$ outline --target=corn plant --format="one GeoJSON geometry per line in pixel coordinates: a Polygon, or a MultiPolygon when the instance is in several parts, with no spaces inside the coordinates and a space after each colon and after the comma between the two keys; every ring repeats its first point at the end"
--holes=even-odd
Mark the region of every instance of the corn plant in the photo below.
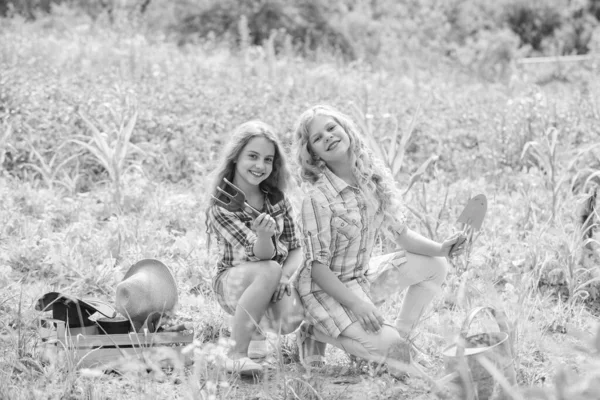
{"type": "Polygon", "coordinates": [[[71,195],[75,194],[77,190],[77,186],[78,182],[81,177],[79,160],[77,160],[74,170],[70,174],[63,171],[62,177],[54,182],[58,185],[61,186],[71,195]]]}
{"type": "Polygon", "coordinates": [[[130,142],[131,137],[137,120],[137,112],[127,121],[122,117],[117,130],[107,134],[108,129],[101,130],[91,121],[83,115],[80,115],[92,133],[92,139],[89,143],[78,139],[71,140],[90,152],[96,160],[107,172],[113,188],[113,203],[120,209],[122,201],[122,182],[123,174],[132,168],[138,168],[134,165],[128,165],[130,156],[135,152],[144,153],[139,147],[130,142]]]}
{"type": "Polygon", "coordinates": [[[545,184],[547,188],[551,191],[551,216],[550,221],[554,222],[555,220],[559,197],[559,191],[567,176],[560,177],[558,153],[557,149],[558,141],[558,131],[554,126],[546,130],[544,141],[530,141],[526,143],[521,154],[521,159],[525,159],[529,157],[531,163],[536,165],[544,174],[545,184]]]}
{"type": "Polygon", "coordinates": [[[58,173],[73,159],[81,155],[78,153],[71,155],[61,162],[57,164],[58,156],[60,153],[60,149],[64,147],[65,143],[61,144],[56,150],[49,161],[37,151],[31,142],[29,142],[31,154],[38,160],[38,164],[30,163],[25,163],[24,165],[34,170],[38,174],[49,189],[53,188],[54,184],[59,182],[56,178],[58,173]]]}
{"type": "MultiPolygon", "coordinates": [[[[386,114],[383,118],[392,118],[394,126],[391,134],[379,138],[374,129],[372,124],[373,116],[362,112],[355,104],[352,103],[354,118],[362,131],[369,146],[378,158],[379,157],[391,171],[394,178],[397,178],[403,166],[407,145],[413,134],[416,123],[421,110],[420,105],[412,118],[406,131],[400,131],[399,126],[398,119],[386,114]]],[[[425,167],[419,176],[423,174],[425,169],[431,162],[429,160],[424,163],[425,167]]]]}

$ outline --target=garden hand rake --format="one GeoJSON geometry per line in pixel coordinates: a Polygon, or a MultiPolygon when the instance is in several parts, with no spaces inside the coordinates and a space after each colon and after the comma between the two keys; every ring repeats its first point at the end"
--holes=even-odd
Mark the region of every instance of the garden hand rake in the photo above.
{"type": "Polygon", "coordinates": [[[224,183],[233,194],[232,194],[227,191],[222,189],[221,187],[217,187],[218,194],[225,196],[230,200],[228,202],[224,202],[219,198],[213,195],[212,196],[215,202],[222,206],[224,208],[229,211],[236,211],[243,210],[249,212],[253,218],[258,217],[261,213],[256,209],[246,202],[245,194],[242,190],[225,178],[222,179],[224,183]]]}
{"type": "Polygon", "coordinates": [[[487,211],[487,197],[483,194],[479,194],[470,199],[460,215],[457,222],[462,224],[461,240],[457,241],[451,248],[449,253],[452,254],[460,246],[467,241],[471,243],[474,232],[480,230],[487,211]]]}

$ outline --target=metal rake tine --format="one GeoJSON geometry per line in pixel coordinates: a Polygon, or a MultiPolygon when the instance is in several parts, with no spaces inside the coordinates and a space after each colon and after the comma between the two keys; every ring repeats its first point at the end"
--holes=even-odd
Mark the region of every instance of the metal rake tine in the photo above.
{"type": "Polygon", "coordinates": [[[245,198],[245,193],[239,188],[227,179],[225,178],[223,178],[224,183],[236,191],[236,195],[237,194],[241,193],[245,198]]]}
{"type": "MultiPolygon", "coordinates": [[[[232,195],[219,187],[216,188],[219,193],[222,194],[231,199],[233,199],[236,197],[232,195]]],[[[213,198],[217,198],[214,196],[213,194],[213,198]]],[[[222,201],[220,202],[224,204],[226,204],[222,202],[222,201]]]]}
{"type": "Polygon", "coordinates": [[[255,217],[259,216],[262,213],[256,209],[249,204],[245,200],[245,193],[239,188],[227,179],[227,178],[223,178],[224,183],[237,192],[233,197],[229,196],[234,201],[238,202],[241,206],[249,208],[251,210],[251,214],[255,217]]]}
{"type": "Polygon", "coordinates": [[[217,198],[213,195],[212,197],[216,199],[223,206],[228,209],[231,209],[233,205],[231,204],[233,203],[239,207],[239,209],[249,209],[250,213],[254,218],[258,217],[261,213],[245,201],[245,196],[244,192],[225,178],[222,180],[233,189],[237,193],[234,195],[230,194],[221,188],[217,186],[217,191],[225,196],[230,199],[230,203],[226,203],[217,198]]]}
{"type": "Polygon", "coordinates": [[[215,196],[213,195],[210,196],[214,199],[212,200],[214,200],[221,205],[225,207],[229,207],[231,205],[228,203],[226,203],[221,200],[215,196]]]}

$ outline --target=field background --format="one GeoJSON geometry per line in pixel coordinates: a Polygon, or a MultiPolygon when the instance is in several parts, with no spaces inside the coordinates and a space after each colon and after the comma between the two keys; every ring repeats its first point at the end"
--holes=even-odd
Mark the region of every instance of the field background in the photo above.
{"type": "MultiPolygon", "coordinates": [[[[0,399],[92,399],[175,398],[198,399],[376,399],[453,398],[445,390],[437,393],[426,380],[415,377],[404,383],[350,362],[342,353],[330,349],[330,364],[322,371],[306,371],[298,365],[293,336],[269,339],[282,351],[273,373],[257,384],[228,376],[210,365],[227,335],[227,324],[210,291],[215,255],[207,248],[204,219],[210,173],[232,128],[248,119],[259,118],[277,127],[288,150],[294,119],[308,106],[326,102],[348,113],[362,126],[373,148],[391,166],[410,212],[410,227],[438,241],[458,228],[455,220],[471,195],[486,193],[490,205],[482,231],[468,253],[455,260],[444,290],[421,325],[416,339],[426,371],[436,379],[444,374],[443,348],[452,343],[469,309],[486,304],[505,311],[514,328],[515,364],[519,386],[510,393],[516,399],[597,399],[600,392],[600,338],[597,321],[600,299],[596,193],[600,182],[600,105],[598,1],[406,1],[248,1],[66,1],[55,3],[40,1],[0,1],[0,73],[0,399]],[[116,286],[129,266],[141,258],[159,258],[175,271],[181,299],[177,317],[195,326],[196,342],[188,351],[197,360],[192,368],[163,371],[151,356],[143,362],[119,362],[120,376],[92,370],[78,371],[69,354],[54,358],[44,353],[35,329],[40,316],[32,307],[39,296],[51,290],[113,301],[116,286]]],[[[493,320],[483,318],[472,326],[472,332],[496,330],[493,320]]],[[[383,311],[392,318],[401,301],[393,298],[383,311]]],[[[302,192],[295,186],[290,194],[297,203],[302,192]]]]}

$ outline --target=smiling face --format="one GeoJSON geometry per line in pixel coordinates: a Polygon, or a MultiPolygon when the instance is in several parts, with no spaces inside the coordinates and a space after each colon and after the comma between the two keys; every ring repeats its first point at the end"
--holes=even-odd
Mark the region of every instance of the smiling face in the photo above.
{"type": "Polygon", "coordinates": [[[339,125],[333,117],[325,115],[317,115],[312,120],[308,126],[308,140],[309,146],[315,156],[322,160],[328,165],[342,163],[349,160],[350,139],[343,127],[339,125]]]}
{"type": "Polygon", "coordinates": [[[251,139],[241,151],[236,161],[234,183],[242,189],[258,186],[262,182],[269,177],[273,169],[273,165],[275,156],[275,145],[265,137],[259,136],[251,139]]]}

